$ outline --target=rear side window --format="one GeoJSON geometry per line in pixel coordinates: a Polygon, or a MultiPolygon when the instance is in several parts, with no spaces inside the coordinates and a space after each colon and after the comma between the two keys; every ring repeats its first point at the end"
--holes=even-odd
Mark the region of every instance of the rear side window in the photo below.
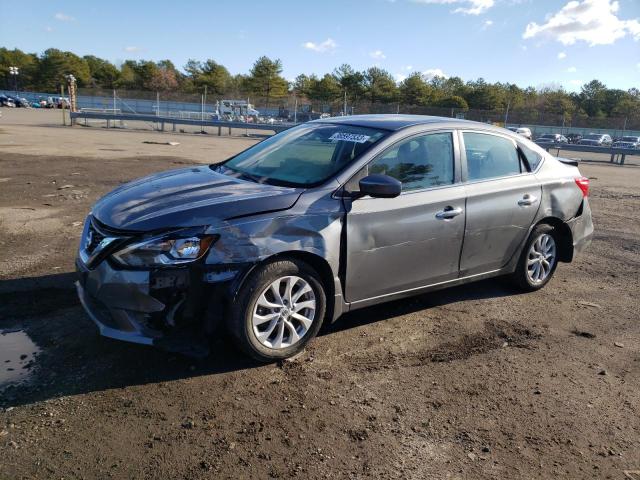
{"type": "Polygon", "coordinates": [[[521,173],[521,162],[515,145],[511,140],[501,137],[488,134],[465,132],[463,135],[466,154],[468,174],[468,180],[472,181],[513,175],[521,173]]]}
{"type": "Polygon", "coordinates": [[[450,184],[454,183],[454,162],[452,133],[435,133],[413,137],[400,142],[385,152],[379,157],[372,161],[369,166],[369,174],[384,174],[397,179],[403,184],[403,191],[415,190],[450,184]]]}

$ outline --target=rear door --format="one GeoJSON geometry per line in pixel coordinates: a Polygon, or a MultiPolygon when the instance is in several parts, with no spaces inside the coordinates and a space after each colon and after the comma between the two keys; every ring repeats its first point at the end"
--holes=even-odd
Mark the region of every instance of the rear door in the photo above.
{"type": "Polygon", "coordinates": [[[534,175],[528,171],[528,167],[513,140],[506,136],[485,132],[463,131],[460,135],[463,171],[467,193],[465,238],[460,261],[460,276],[467,276],[496,270],[506,265],[523,243],[540,205],[541,187],[534,175]]]}
{"type": "Polygon", "coordinates": [[[456,278],[458,274],[459,257],[464,233],[465,211],[465,189],[460,183],[457,137],[452,131],[418,134],[401,140],[372,160],[347,186],[347,190],[357,191],[357,179],[370,174],[386,174],[403,182],[403,192],[396,198],[363,198],[346,200],[347,217],[346,242],[346,300],[352,302],[382,296],[456,278]]]}

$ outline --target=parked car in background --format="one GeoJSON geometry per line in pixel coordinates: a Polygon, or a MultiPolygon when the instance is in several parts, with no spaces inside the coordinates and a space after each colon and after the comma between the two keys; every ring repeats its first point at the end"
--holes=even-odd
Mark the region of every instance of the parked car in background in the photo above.
{"type": "Polygon", "coordinates": [[[508,130],[510,130],[530,140],[532,139],[532,134],[530,129],[526,127],[508,127],[508,130]]]}
{"type": "Polygon", "coordinates": [[[611,146],[612,142],[611,136],[607,134],[588,134],[581,139],[578,144],[582,145],[601,146],[611,146]]]}
{"type": "Polygon", "coordinates": [[[6,95],[0,95],[0,106],[11,108],[15,108],[16,106],[13,100],[13,99],[6,95]]]}
{"type": "Polygon", "coordinates": [[[613,143],[613,147],[622,148],[640,149],[640,136],[624,136],[617,141],[613,143]]]}
{"type": "Polygon", "coordinates": [[[555,134],[549,133],[550,134],[545,134],[539,137],[535,142],[544,143],[568,144],[568,139],[563,135],[559,134],[555,134]]]}
{"type": "Polygon", "coordinates": [[[569,143],[572,144],[577,144],[583,137],[583,135],[576,133],[569,133],[571,134],[567,134],[566,137],[569,143]]]}
{"type": "Polygon", "coordinates": [[[27,99],[22,97],[13,96],[9,97],[12,99],[16,107],[21,108],[30,108],[30,105],[27,99]]]}
{"type": "Polygon", "coordinates": [[[548,283],[560,262],[568,262],[591,241],[593,227],[588,199],[589,180],[582,176],[575,161],[555,158],[527,139],[501,128],[470,121],[411,115],[363,115],[327,118],[296,126],[269,138],[219,164],[196,166],[159,173],[120,186],[96,202],[86,219],[76,261],[78,273],[77,292],[86,311],[104,336],[180,351],[203,344],[206,333],[213,334],[217,325],[225,325],[239,347],[257,360],[272,361],[296,355],[325,323],[331,323],[348,311],[471,281],[506,275],[523,291],[536,291],[548,283]]]}

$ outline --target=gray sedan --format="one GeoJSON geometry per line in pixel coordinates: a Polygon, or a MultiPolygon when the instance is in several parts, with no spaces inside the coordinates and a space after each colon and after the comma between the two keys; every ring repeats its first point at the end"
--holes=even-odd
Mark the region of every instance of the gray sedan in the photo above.
{"type": "Polygon", "coordinates": [[[297,126],[265,140],[221,164],[186,168],[153,175],[121,186],[98,201],[86,221],[77,259],[79,298],[103,336],[195,354],[205,354],[209,344],[204,340],[225,326],[240,348],[258,360],[270,361],[295,355],[314,337],[323,324],[334,322],[345,312],[438,289],[491,277],[508,276],[515,287],[532,292],[548,284],[560,262],[568,262],[592,240],[593,228],[588,199],[589,180],[581,175],[575,162],[555,158],[526,139],[507,130],[475,122],[435,117],[391,115],[367,115],[324,119],[297,126]]]}

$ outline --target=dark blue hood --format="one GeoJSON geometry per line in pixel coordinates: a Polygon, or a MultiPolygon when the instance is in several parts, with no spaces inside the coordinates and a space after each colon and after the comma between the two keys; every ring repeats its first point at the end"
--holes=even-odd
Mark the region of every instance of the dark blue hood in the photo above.
{"type": "Polygon", "coordinates": [[[303,191],[299,189],[272,186],[241,180],[215,172],[207,166],[167,171],[139,179],[121,186],[100,199],[93,208],[93,215],[100,222],[111,228],[140,231],[149,231],[167,228],[210,225],[229,218],[287,209],[293,206],[303,191]]]}

